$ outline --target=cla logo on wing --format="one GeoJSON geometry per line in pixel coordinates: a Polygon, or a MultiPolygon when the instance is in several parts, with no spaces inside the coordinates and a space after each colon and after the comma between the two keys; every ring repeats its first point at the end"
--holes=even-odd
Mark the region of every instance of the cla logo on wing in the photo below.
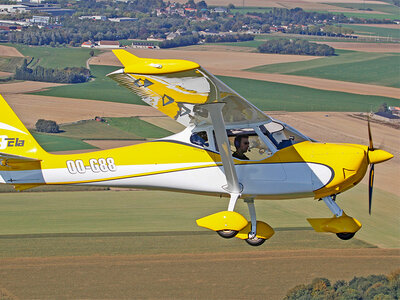
{"type": "Polygon", "coordinates": [[[9,138],[9,137],[5,135],[1,135],[0,138],[0,149],[5,149],[8,147],[23,147],[25,142],[25,140],[22,140],[18,138],[9,138]]]}

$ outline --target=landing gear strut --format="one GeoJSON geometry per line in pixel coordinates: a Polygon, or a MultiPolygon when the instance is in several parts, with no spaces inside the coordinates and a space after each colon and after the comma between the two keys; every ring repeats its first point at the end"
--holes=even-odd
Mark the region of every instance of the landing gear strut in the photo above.
{"type": "Polygon", "coordinates": [[[257,236],[257,224],[256,213],[254,203],[254,198],[250,198],[243,200],[247,203],[251,219],[251,230],[248,234],[248,238],[244,240],[250,245],[253,246],[258,246],[262,245],[265,241],[266,239],[261,238],[257,236]]]}

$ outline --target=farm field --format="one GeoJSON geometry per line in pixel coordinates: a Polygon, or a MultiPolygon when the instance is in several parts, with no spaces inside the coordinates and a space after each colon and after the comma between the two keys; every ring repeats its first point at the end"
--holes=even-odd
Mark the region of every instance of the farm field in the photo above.
{"type": "Polygon", "coordinates": [[[261,109],[270,111],[275,110],[294,111],[369,111],[371,108],[376,109],[384,102],[391,103],[398,106],[400,100],[391,98],[355,94],[317,89],[288,84],[278,83],[259,80],[222,76],[218,77],[230,86],[234,87],[236,91],[261,109]],[[307,98],[306,102],[302,101],[307,98]]]}
{"type": "MultiPolygon", "coordinates": [[[[218,211],[225,210],[229,199],[209,196],[198,196],[190,194],[156,191],[99,191],[81,192],[77,191],[60,193],[54,192],[4,193],[0,194],[1,217],[0,222],[0,235],[16,235],[55,234],[55,237],[75,233],[89,234],[96,233],[139,233],[135,236],[143,236],[144,232],[154,233],[163,232],[167,235],[174,235],[170,232],[198,232],[209,233],[208,230],[197,227],[195,220],[218,211]]],[[[399,206],[399,196],[384,191],[378,188],[374,189],[373,216],[368,216],[368,189],[366,185],[361,184],[338,197],[338,202],[348,214],[360,220],[364,227],[357,233],[356,238],[369,244],[392,248],[400,247],[398,238],[399,224],[397,213],[399,206]]],[[[329,217],[331,213],[324,203],[310,198],[284,201],[256,201],[258,219],[265,220],[275,229],[309,231],[311,227],[305,219],[312,217],[329,217]]],[[[247,207],[243,201],[239,201],[235,210],[249,218],[247,207]]],[[[332,235],[315,233],[316,237],[320,236],[329,238],[334,237],[335,242],[344,243],[332,235]]],[[[279,232],[272,238],[279,238],[279,232]]]]}
{"type": "MultiPolygon", "coordinates": [[[[224,76],[218,77],[234,88],[240,94],[263,110],[276,110],[299,111],[315,110],[326,111],[336,110],[345,111],[365,111],[370,109],[372,104],[374,108],[385,102],[396,104],[398,100],[383,97],[362,95],[321,90],[287,84],[267,82],[258,80],[237,78],[224,76]],[[305,103],[298,100],[307,98],[311,99],[305,103]],[[330,101],[333,99],[342,99],[337,103],[330,101]],[[283,104],[281,100],[283,98],[287,100],[283,104]]],[[[112,67],[102,66],[95,66],[97,71],[97,75],[100,80],[73,86],[68,85],[53,88],[46,91],[33,93],[39,95],[58,97],[69,97],[74,98],[99,100],[123,103],[138,104],[144,104],[140,98],[126,89],[119,86],[110,79],[105,77],[112,67]]],[[[218,69],[214,73],[219,74],[218,69]]],[[[231,73],[228,71],[221,73],[231,73]]]]}
{"type": "Polygon", "coordinates": [[[91,67],[91,72],[95,79],[95,80],[79,84],[68,85],[60,86],[60,87],[39,92],[33,94],[40,95],[58,97],[64,97],[82,99],[89,99],[123,103],[138,104],[143,104],[139,97],[124,88],[119,87],[117,83],[106,76],[107,74],[116,70],[116,67],[108,66],[100,66],[96,65],[91,67]]]}
{"type": "Polygon", "coordinates": [[[399,72],[397,68],[393,68],[393,65],[400,65],[400,55],[396,54],[371,53],[359,52],[346,52],[336,56],[320,58],[307,63],[299,62],[278,64],[262,66],[248,69],[249,71],[265,73],[277,73],[313,77],[330,79],[335,80],[347,81],[380,85],[400,88],[399,72]]]}
{"type": "MultiPolygon", "coordinates": [[[[221,299],[225,298],[246,299],[282,299],[290,288],[302,283],[308,283],[316,277],[325,277],[334,282],[341,279],[350,280],[355,276],[364,276],[372,274],[387,274],[394,270],[399,262],[398,250],[366,249],[319,249],[315,250],[287,250],[234,253],[227,252],[196,254],[120,255],[80,257],[16,258],[0,259],[0,275],[2,279],[3,294],[10,295],[9,299],[23,298],[72,299],[82,298],[111,299],[137,298],[141,299],[170,297],[176,299],[221,299]]],[[[105,244],[109,241],[104,239],[105,244]]]]}
{"type": "Polygon", "coordinates": [[[29,94],[9,94],[4,97],[7,102],[12,108],[18,116],[28,128],[33,128],[38,119],[54,120],[58,123],[68,123],[83,120],[92,119],[96,116],[120,117],[143,116],[159,116],[164,115],[151,107],[143,105],[137,105],[121,103],[101,101],[55,97],[41,96],[29,94]]]}
{"type": "Polygon", "coordinates": [[[67,137],[51,135],[32,132],[33,136],[42,147],[46,151],[50,152],[63,151],[76,150],[91,149],[95,149],[97,148],[79,139],[67,137]]]}
{"type": "Polygon", "coordinates": [[[86,67],[86,60],[90,58],[89,52],[93,50],[96,56],[100,51],[95,49],[75,48],[45,47],[41,47],[29,46],[18,44],[6,44],[16,48],[23,56],[33,58],[33,60],[29,67],[40,66],[47,68],[51,68],[60,69],[67,67],[86,67]]]}
{"type": "Polygon", "coordinates": [[[359,34],[366,35],[366,34],[370,35],[388,37],[396,38],[400,38],[400,30],[399,32],[400,27],[398,28],[388,28],[376,27],[372,24],[369,26],[362,25],[342,24],[343,28],[344,27],[350,28],[354,30],[355,34],[359,34]]]}
{"type": "MultiPolygon", "coordinates": [[[[195,219],[225,208],[228,199],[166,192],[136,191],[68,192],[61,193],[49,192],[0,194],[0,250],[0,266],[1,286],[3,293],[22,298],[96,298],[147,297],[153,288],[152,296],[170,295],[175,298],[189,297],[217,299],[231,295],[239,299],[243,297],[281,299],[291,287],[321,276],[332,280],[345,279],[373,273],[388,273],[398,266],[400,259],[400,251],[373,248],[375,244],[385,243],[391,247],[398,247],[398,240],[390,241],[398,228],[395,208],[399,199],[376,190],[373,216],[369,218],[363,193],[353,189],[342,196],[340,202],[349,214],[353,213],[365,225],[354,240],[342,241],[332,235],[315,233],[308,226],[305,218],[331,215],[323,203],[313,200],[281,201],[256,201],[259,219],[267,220],[276,230],[276,234],[260,248],[253,248],[238,239],[224,240],[207,230],[198,228],[195,223],[195,219]],[[378,227],[388,234],[372,237],[373,243],[365,242],[364,232],[378,227]],[[233,276],[240,284],[232,285],[233,276]],[[228,279],[216,284],[221,277],[228,279]],[[365,210],[359,209],[365,203],[365,210]]],[[[237,210],[248,217],[244,203],[240,202],[237,210]]]]}

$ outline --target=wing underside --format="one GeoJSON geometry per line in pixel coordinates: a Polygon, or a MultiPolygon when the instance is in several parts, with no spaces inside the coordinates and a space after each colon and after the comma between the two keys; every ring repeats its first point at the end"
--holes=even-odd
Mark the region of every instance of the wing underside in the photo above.
{"type": "Polygon", "coordinates": [[[185,126],[207,124],[211,124],[211,119],[208,112],[202,105],[219,102],[225,103],[222,111],[225,124],[242,124],[260,122],[266,122],[271,119],[261,111],[218,79],[197,64],[182,60],[164,60],[140,59],[123,49],[114,51],[126,68],[108,74],[109,77],[141,97],[143,101],[167,115],[185,126]],[[120,58],[123,50],[124,59],[120,58]],[[127,57],[132,59],[125,59],[127,57]]]}

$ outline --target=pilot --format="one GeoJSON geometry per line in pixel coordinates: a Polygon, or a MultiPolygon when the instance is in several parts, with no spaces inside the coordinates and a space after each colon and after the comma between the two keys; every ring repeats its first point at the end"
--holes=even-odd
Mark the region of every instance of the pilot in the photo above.
{"type": "Polygon", "coordinates": [[[249,160],[249,159],[244,153],[248,151],[249,145],[249,139],[248,135],[237,135],[234,140],[234,144],[236,148],[236,150],[232,155],[233,157],[244,160],[249,160]]]}

